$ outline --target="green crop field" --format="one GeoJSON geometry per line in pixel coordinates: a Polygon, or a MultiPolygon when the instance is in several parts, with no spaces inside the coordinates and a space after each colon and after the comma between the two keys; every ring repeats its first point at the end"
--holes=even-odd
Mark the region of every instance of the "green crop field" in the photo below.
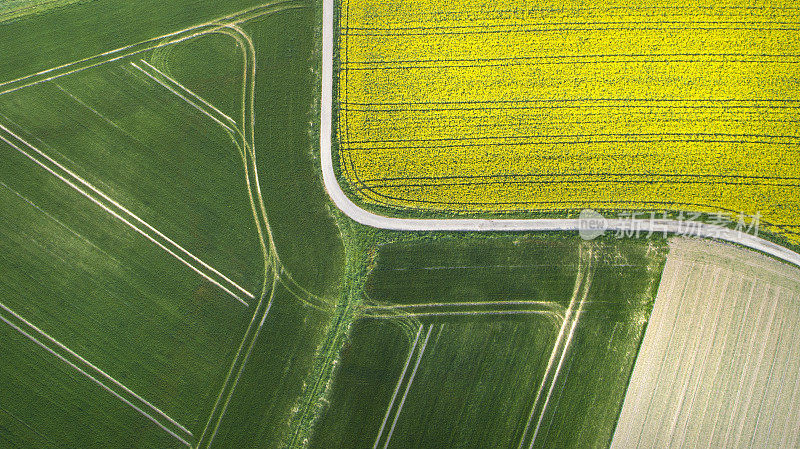
{"type": "Polygon", "coordinates": [[[0,314],[4,335],[0,358],[0,442],[25,447],[151,447],[259,444],[277,445],[303,386],[339,296],[343,247],[315,169],[310,119],[315,116],[316,78],[312,72],[317,11],[303,2],[281,2],[272,4],[156,3],[90,2],[22,15],[20,9],[3,25],[0,94],[0,200],[4,210],[0,219],[0,314]],[[26,43],[39,49],[33,57],[20,57],[26,43]],[[84,16],[83,28],[73,19],[84,16]],[[68,37],[68,46],[54,37],[68,37]],[[37,37],[36,28],[49,28],[37,37]]]}
{"type": "MultiPolygon", "coordinates": [[[[323,0],[230,1],[0,0],[0,448],[512,448],[602,448],[622,441],[676,405],[662,399],[682,387],[666,380],[657,386],[659,402],[637,422],[631,416],[652,386],[645,375],[654,358],[684,359],[673,344],[652,339],[675,317],[684,328],[696,317],[684,296],[700,307],[700,295],[666,295],[661,272],[672,285],[699,285],[720,273],[702,254],[713,252],[695,239],[669,240],[665,235],[620,239],[607,235],[587,242],[575,232],[515,232],[397,231],[360,225],[327,193],[322,164],[323,0]],[[685,273],[681,250],[705,271],[685,273]]],[[[765,285],[762,298],[783,298],[767,320],[767,300],[755,301],[761,321],[790,329],[796,323],[777,312],[796,308],[797,273],[771,260],[746,271],[765,285]],[[765,267],[781,272],[781,282],[753,272],[765,267]]],[[[790,368],[797,365],[796,346],[773,330],[762,336],[773,346],[793,348],[773,359],[790,368]]],[[[792,395],[769,393],[793,417],[792,395]]],[[[756,383],[763,368],[732,372],[756,383]]],[[[730,347],[725,354],[765,354],[753,345],[746,351],[730,347]]],[[[677,363],[665,372],[692,378],[677,363]]],[[[718,302],[713,310],[726,317],[734,313],[718,302]]],[[[724,269],[737,274],[736,262],[725,258],[724,269]]],[[[389,215],[406,218],[411,211],[396,209],[389,215]]],[[[726,377],[727,392],[740,386],[726,377]]],[[[758,404],[750,387],[747,403],[758,404]]]]}
{"type": "Polygon", "coordinates": [[[456,238],[378,244],[366,278],[364,296],[334,375],[327,411],[323,413],[310,447],[595,447],[609,444],[664,264],[665,248],[638,243],[597,242],[582,243],[574,237],[511,236],[456,238]]]}

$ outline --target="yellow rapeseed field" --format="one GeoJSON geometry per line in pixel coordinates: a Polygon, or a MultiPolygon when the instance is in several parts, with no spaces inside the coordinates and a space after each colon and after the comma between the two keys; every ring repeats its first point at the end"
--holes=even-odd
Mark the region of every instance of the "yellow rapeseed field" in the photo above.
{"type": "Polygon", "coordinates": [[[684,1],[566,1],[342,0],[339,10],[338,140],[340,180],[366,204],[425,211],[474,212],[565,212],[589,207],[606,210],[671,210],[760,213],[762,225],[800,244],[800,4],[792,0],[690,2],[684,1]]]}

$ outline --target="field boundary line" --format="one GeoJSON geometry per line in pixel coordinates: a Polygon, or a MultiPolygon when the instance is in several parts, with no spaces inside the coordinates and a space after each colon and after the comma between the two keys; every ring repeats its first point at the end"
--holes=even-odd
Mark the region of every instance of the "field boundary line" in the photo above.
{"type": "Polygon", "coordinates": [[[0,302],[0,309],[13,317],[18,321],[75,359],[87,368],[102,377],[108,380],[131,396],[143,406],[149,409],[165,419],[178,429],[171,429],[125,397],[63,355],[59,353],[29,333],[0,313],[0,319],[12,328],[36,344],[81,373],[93,382],[122,401],[185,445],[191,447],[191,445],[184,437],[193,438],[193,434],[178,422],[118,381],[49,335],[0,302]],[[176,430],[184,434],[183,438],[177,434],[176,430]]]}
{"type": "Polygon", "coordinates": [[[404,366],[393,393],[377,435],[373,448],[373,449],[377,449],[379,442],[392,409],[398,393],[403,381],[405,378],[407,370],[414,353],[424,326],[420,325],[413,343],[409,351],[409,353],[404,366]]]}
{"type": "Polygon", "coordinates": [[[324,311],[330,310],[330,306],[324,302],[324,301],[320,296],[310,292],[297,284],[291,279],[287,277],[279,276],[278,282],[290,293],[294,296],[294,298],[306,305],[317,310],[324,311]]]}
{"type": "Polygon", "coordinates": [[[232,125],[236,125],[236,123],[232,118],[225,114],[216,107],[206,100],[194,92],[184,86],[177,81],[173,78],[163,72],[156,67],[151,64],[144,59],[140,59],[141,62],[160,75],[171,82],[202,103],[210,108],[218,114],[228,120],[232,125]]]}
{"type": "MultiPolygon", "coordinates": [[[[659,333],[663,332],[665,345],[663,354],[659,353],[651,356],[658,361],[653,368],[654,373],[653,378],[660,379],[665,368],[669,362],[668,357],[677,346],[673,343],[676,339],[680,323],[681,312],[691,308],[694,303],[690,303],[691,299],[696,302],[697,295],[686,294],[692,279],[681,277],[676,274],[680,270],[672,269],[672,276],[664,291],[669,292],[669,296],[664,295],[671,300],[677,302],[674,308],[668,308],[673,303],[667,303],[663,310],[671,320],[660,320],[657,329],[659,333]]],[[[648,399],[646,406],[640,415],[645,423],[651,415],[654,398],[658,392],[656,388],[660,386],[660,382],[653,387],[649,389],[644,393],[648,399]]],[[[677,268],[681,268],[685,263],[689,267],[681,270],[689,273],[704,272],[708,265],[694,260],[676,260],[677,268]]],[[[636,437],[636,447],[642,444],[644,436],[645,426],[643,426],[636,437]]],[[[685,346],[685,340],[681,345],[681,352],[685,346]]],[[[694,286],[695,293],[699,291],[699,287],[694,286]]],[[[662,291],[660,285],[657,297],[662,291]]],[[[648,325],[646,332],[653,328],[648,325]]],[[[658,304],[658,300],[653,311],[658,304]]]]}
{"type": "MultiPolygon", "coordinates": [[[[219,118],[182,94],[159,79],[154,75],[145,70],[134,62],[131,60],[130,65],[137,69],[157,83],[171,92],[199,111],[213,120],[231,133],[236,133],[239,132],[227,124],[223,123],[219,118]]],[[[169,81],[177,87],[181,88],[189,94],[193,94],[193,93],[172,79],[163,74],[155,68],[162,77],[169,81]]],[[[218,111],[215,107],[209,105],[212,110],[217,112],[223,116],[223,119],[226,119],[230,121],[234,127],[236,126],[235,122],[227,116],[218,111]]],[[[142,58],[141,62],[148,64],[142,58]]]]}
{"type": "Polygon", "coordinates": [[[0,83],[0,88],[7,87],[0,95],[12,92],[28,86],[38,84],[99,65],[117,60],[146,51],[187,40],[208,33],[208,31],[190,34],[199,29],[210,27],[215,30],[224,27],[228,24],[239,24],[271,13],[290,9],[307,7],[296,0],[277,0],[243,10],[196,25],[108,51],[64,64],[11,80],[0,83]],[[157,41],[173,38],[165,43],[152,45],[157,41]],[[82,66],[85,62],[90,65],[82,66]]]}
{"type": "MultiPolygon", "coordinates": [[[[230,135],[235,145],[239,148],[245,168],[245,178],[250,202],[264,259],[264,276],[261,294],[252,317],[230,366],[224,382],[196,445],[197,448],[211,446],[254,346],[271,308],[276,288],[279,282],[283,285],[282,275],[287,274],[280,264],[259,183],[255,149],[255,91],[256,59],[254,43],[248,34],[233,22],[207,31],[207,33],[220,33],[233,38],[242,48],[243,63],[242,106],[242,122],[240,132],[230,135]],[[271,281],[271,290],[267,293],[267,283],[271,281]],[[236,135],[241,139],[241,143],[237,142],[236,135]],[[270,298],[265,299],[268,293],[270,298]]],[[[278,11],[304,7],[290,2],[287,7],[259,14],[259,16],[278,11]]],[[[287,288],[290,294],[297,296],[287,288]]]]}
{"type": "MultiPolygon", "coordinates": [[[[266,319],[271,307],[278,278],[274,276],[270,295],[257,326],[254,325],[259,315],[258,309],[251,319],[250,325],[246,331],[240,344],[222,387],[204,428],[195,446],[199,448],[207,439],[206,448],[211,445],[220,425],[236,387],[266,319]],[[246,345],[247,348],[242,356],[241,351],[246,345]],[[210,428],[211,434],[207,435],[210,428]],[[213,428],[210,427],[213,421],[213,428]]],[[[262,306],[264,299],[259,300],[258,308],[262,306]]]]}
{"type": "MultiPolygon", "coordinates": [[[[0,139],[72,188],[111,215],[168,253],[188,267],[247,307],[250,306],[241,297],[201,270],[146,232],[102,202],[50,167],[0,134],[0,139]]],[[[7,129],[4,125],[0,124],[1,129],[29,147],[70,176],[116,206],[116,202],[64,167],[60,164],[7,129]]],[[[160,236],[164,235],[120,205],[116,207],[122,211],[142,223],[149,229],[153,230],[160,236]]],[[[183,249],[167,238],[163,237],[177,248],[183,249]]],[[[199,260],[185,250],[182,251],[196,260],[199,260]]]]}
{"type": "MultiPolygon", "coordinates": [[[[586,269],[586,273],[581,286],[582,292],[580,302],[572,320],[569,333],[560,354],[560,359],[555,372],[539,416],[538,421],[529,445],[529,449],[532,449],[537,437],[555,386],[558,381],[561,370],[570,348],[574,334],[580,319],[581,314],[588,297],[592,282],[593,274],[593,253],[590,248],[588,251],[588,260],[586,269]]],[[[568,317],[565,322],[569,321],[568,317]]]]}
{"type": "Polygon", "coordinates": [[[593,252],[583,244],[580,248],[578,271],[569,305],[563,317],[558,335],[554,343],[546,368],[532,404],[530,412],[518,444],[518,449],[522,448],[528,435],[534,417],[538,408],[539,416],[536,429],[531,439],[530,448],[535,441],[542,418],[543,419],[549,398],[555,385],[575,328],[578,320],[578,315],[588,294],[593,266],[593,252]],[[549,383],[548,394],[544,404],[539,408],[539,404],[543,393],[549,383]],[[550,375],[557,357],[559,361],[555,373],[550,375]],[[565,343],[565,334],[570,326],[570,333],[565,343]],[[574,310],[578,307],[578,313],[574,310]]]}
{"type": "MultiPolygon", "coordinates": [[[[342,190],[333,167],[333,89],[335,48],[334,37],[335,0],[323,0],[322,55],[320,134],[320,148],[321,166],[324,186],[331,200],[346,216],[363,225],[375,228],[402,231],[440,231],[463,232],[512,231],[580,231],[583,224],[580,219],[444,219],[402,218],[383,216],[368,211],[355,204],[342,190]]],[[[740,233],[724,227],[700,222],[691,222],[696,236],[701,238],[716,239],[734,243],[759,251],[800,267],[800,254],[775,243],[752,235],[740,233]]],[[[606,231],[647,231],[679,234],[685,230],[686,223],[675,220],[608,219],[606,231]]]]}
{"type": "Polygon", "coordinates": [[[564,318],[566,308],[557,302],[545,301],[478,301],[474,302],[429,303],[386,305],[374,305],[363,307],[364,314],[363,318],[372,319],[443,317],[497,316],[505,315],[509,316],[518,315],[541,315],[552,319],[556,327],[560,327],[560,323],[564,318]],[[526,306],[523,308],[512,308],[512,307],[526,306]],[[445,308],[445,311],[437,311],[445,308]]]}
{"type": "Polygon", "coordinates": [[[389,310],[396,309],[410,309],[417,308],[440,307],[452,307],[475,306],[510,305],[538,305],[548,307],[559,307],[563,309],[557,302],[545,301],[477,301],[473,302],[433,303],[399,304],[391,305],[372,305],[364,307],[364,309],[372,310],[379,309],[389,310]]]}
{"type": "Polygon", "coordinates": [[[221,121],[216,117],[174,89],[137,65],[135,62],[131,61],[130,65],[137,69],[157,83],[171,92],[202,113],[209,117],[231,133],[235,133],[235,130],[221,121]]]}
{"type": "MultiPolygon", "coordinates": [[[[428,326],[428,331],[425,338],[420,347],[415,364],[405,388],[403,395],[396,411],[385,442],[382,449],[387,449],[391,439],[394,430],[408,394],[423,356],[432,331],[434,326],[432,324],[428,326]]],[[[440,330],[444,325],[442,324],[440,330]]]]}
{"type": "Polygon", "coordinates": [[[546,310],[513,310],[509,311],[497,310],[489,310],[485,311],[463,311],[441,312],[425,312],[401,314],[369,315],[366,317],[373,318],[400,318],[423,317],[446,317],[469,316],[502,315],[542,315],[561,317],[558,313],[546,310]]]}

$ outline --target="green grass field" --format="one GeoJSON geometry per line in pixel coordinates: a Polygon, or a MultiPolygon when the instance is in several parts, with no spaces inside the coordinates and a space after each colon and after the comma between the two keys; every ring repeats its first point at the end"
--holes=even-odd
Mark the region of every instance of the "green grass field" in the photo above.
{"type": "MultiPolygon", "coordinates": [[[[206,0],[182,0],[167,2],[152,0],[129,2],[118,0],[79,0],[61,7],[42,8],[42,4],[54,6],[48,1],[26,1],[25,8],[34,5],[38,7],[17,12],[12,20],[3,23],[3,37],[0,41],[0,52],[3,56],[3,63],[0,67],[0,84],[9,81],[143,41],[151,39],[259,6],[265,3],[252,0],[236,0],[221,2],[206,0]]],[[[63,5],[69,0],[56,2],[63,5]]],[[[0,15],[6,8],[0,7],[0,15]]]]}
{"type": "Polygon", "coordinates": [[[311,447],[605,447],[610,441],[655,293],[666,253],[663,244],[616,241],[584,243],[573,237],[509,235],[497,237],[441,238],[378,244],[365,283],[364,302],[358,310],[333,378],[327,406],[311,439],[311,447]]]}
{"type": "Polygon", "coordinates": [[[30,341],[26,336],[9,326],[3,325],[0,329],[2,341],[0,369],[0,447],[9,448],[108,447],[130,447],[133,440],[141,447],[175,448],[183,446],[180,442],[156,427],[142,415],[129,406],[115,398],[70,366],[55,359],[53,355],[30,341]]]}
{"type": "Polygon", "coordinates": [[[462,239],[455,236],[448,239],[384,245],[379,248],[374,268],[366,282],[366,293],[375,304],[417,304],[431,302],[450,302],[547,301],[566,306],[574,285],[579,263],[579,249],[574,239],[551,239],[521,235],[517,238],[491,239],[462,239]]]}
{"type": "Polygon", "coordinates": [[[13,78],[93,55],[101,44],[104,52],[256,5],[171,4],[133,5],[97,1],[18,18],[4,25],[0,110],[0,199],[4,208],[0,223],[0,246],[6,255],[0,262],[0,317],[5,335],[0,364],[0,428],[3,441],[16,447],[149,447],[235,445],[276,447],[310,370],[339,295],[343,251],[338,229],[328,211],[311,152],[313,139],[308,120],[316,115],[313,64],[315,9],[299,2],[279,2],[226,27],[208,26],[132,50],[68,67],[17,82],[13,78]],[[79,15],[112,26],[127,14],[132,17],[110,40],[96,27],[83,33],[82,46],[60,47],[54,35],[80,33],[70,19],[79,15]],[[35,57],[11,64],[32,31],[47,25],[35,57]],[[149,16],[148,27],[133,27],[142,16],[149,16]]]}

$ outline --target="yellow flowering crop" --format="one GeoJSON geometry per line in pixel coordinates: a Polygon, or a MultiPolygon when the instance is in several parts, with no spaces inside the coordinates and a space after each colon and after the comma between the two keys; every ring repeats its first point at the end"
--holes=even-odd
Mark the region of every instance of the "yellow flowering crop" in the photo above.
{"type": "Polygon", "coordinates": [[[361,203],[424,211],[483,212],[556,212],[582,209],[728,211],[762,214],[762,224],[800,244],[800,4],[790,0],[696,2],[676,1],[565,1],[361,0],[342,0],[339,11],[339,166],[342,182],[360,197],[361,203]]]}

